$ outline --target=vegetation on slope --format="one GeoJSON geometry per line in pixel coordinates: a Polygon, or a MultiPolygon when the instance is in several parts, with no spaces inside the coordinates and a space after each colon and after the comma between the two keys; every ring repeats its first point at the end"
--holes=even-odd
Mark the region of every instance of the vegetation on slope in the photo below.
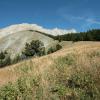
{"type": "MultiPolygon", "coordinates": [[[[99,87],[100,81],[100,74],[99,76],[100,70],[100,48],[98,49],[93,49],[93,48],[89,50],[89,48],[88,46],[86,51],[83,51],[81,48],[81,53],[78,48],[78,53],[74,47],[74,51],[76,51],[77,52],[72,52],[64,55],[62,56],[54,57],[54,54],[50,56],[41,58],[40,59],[34,59],[34,61],[23,62],[23,64],[20,64],[13,69],[21,76],[14,82],[10,83],[9,83],[5,85],[0,88],[0,99],[3,100],[28,100],[99,100],[100,96],[100,85],[99,87]]],[[[58,55],[60,53],[59,51],[58,55]]]]}
{"type": "Polygon", "coordinates": [[[24,47],[27,41],[28,44],[29,43],[33,40],[38,40],[44,43],[44,45],[46,48],[47,50],[47,46],[52,44],[56,42],[51,38],[42,34],[38,33],[40,32],[31,31],[25,30],[27,31],[21,31],[16,33],[10,34],[0,39],[0,51],[2,51],[7,50],[10,54],[13,58],[14,57],[20,53],[21,53],[24,48],[24,47]]]}
{"type": "Polygon", "coordinates": [[[43,42],[42,42],[38,40],[33,40],[29,43],[26,43],[24,51],[23,50],[22,55],[24,55],[26,57],[39,56],[45,55],[45,48],[43,42]]]}
{"type": "Polygon", "coordinates": [[[0,52],[0,67],[5,67],[3,66],[10,65],[11,64],[11,60],[10,56],[7,51],[4,51],[0,52]]]}
{"type": "Polygon", "coordinates": [[[45,49],[44,43],[38,40],[33,40],[29,43],[26,43],[24,49],[21,54],[16,55],[15,57],[11,59],[11,58],[10,54],[6,51],[0,53],[0,68],[3,67],[7,66],[8,65],[14,64],[26,59],[33,58],[31,57],[36,57],[37,56],[38,57],[48,54],[55,52],[58,50],[59,50],[63,47],[61,45],[57,44],[56,43],[55,47],[50,47],[47,52],[45,49]]]}
{"type": "Polygon", "coordinates": [[[94,30],[90,30],[86,32],[74,33],[67,34],[55,36],[45,34],[44,32],[44,36],[45,35],[54,39],[54,40],[58,40],[59,42],[64,41],[100,41],[100,29],[92,29],[94,30]]]}

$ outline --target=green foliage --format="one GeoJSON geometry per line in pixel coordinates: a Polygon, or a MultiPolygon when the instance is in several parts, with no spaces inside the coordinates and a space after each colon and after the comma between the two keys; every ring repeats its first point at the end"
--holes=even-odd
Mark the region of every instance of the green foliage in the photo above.
{"type": "Polygon", "coordinates": [[[8,84],[0,88],[0,100],[33,100],[34,95],[33,94],[34,90],[33,92],[33,89],[37,88],[37,83],[33,77],[29,77],[27,76],[25,77],[26,76],[19,78],[16,83],[11,84],[13,83],[8,83],[8,84]]]}
{"type": "Polygon", "coordinates": [[[54,47],[50,47],[47,52],[47,54],[51,54],[52,53],[56,51],[52,48],[54,47]]]}
{"type": "Polygon", "coordinates": [[[92,30],[85,32],[76,33],[72,34],[74,33],[62,35],[59,36],[55,36],[54,39],[60,41],[58,40],[63,41],[71,41],[75,42],[80,41],[100,41],[100,29],[96,29],[92,30]]]}
{"type": "Polygon", "coordinates": [[[0,67],[3,67],[11,64],[11,60],[10,55],[6,52],[8,51],[3,51],[5,52],[1,52],[0,55],[0,67]]]}
{"type": "Polygon", "coordinates": [[[9,84],[5,86],[0,89],[0,100],[17,100],[18,91],[17,88],[11,83],[7,83],[9,84]]]}
{"type": "MultiPolygon", "coordinates": [[[[27,58],[33,57],[36,56],[41,56],[45,55],[45,49],[44,45],[41,41],[37,40],[33,40],[29,43],[26,43],[25,48],[21,55],[19,55],[19,54],[14,57],[16,58],[11,59],[11,58],[7,51],[2,52],[4,51],[0,52],[0,67],[2,67],[12,64],[18,63],[18,62],[27,58]]],[[[61,47],[57,46],[58,49],[61,47]]]]}
{"type": "Polygon", "coordinates": [[[50,54],[59,50],[63,47],[62,46],[58,44],[56,44],[55,47],[50,47],[47,52],[47,54],[50,54]]]}
{"type": "Polygon", "coordinates": [[[21,53],[27,57],[37,56],[41,56],[45,54],[45,49],[44,45],[41,41],[37,40],[33,40],[29,43],[26,43],[24,51],[21,53]]]}
{"type": "Polygon", "coordinates": [[[0,52],[0,59],[4,59],[5,57],[5,52],[0,52]]]}
{"type": "Polygon", "coordinates": [[[56,51],[62,49],[62,46],[58,44],[56,46],[56,51]]]}

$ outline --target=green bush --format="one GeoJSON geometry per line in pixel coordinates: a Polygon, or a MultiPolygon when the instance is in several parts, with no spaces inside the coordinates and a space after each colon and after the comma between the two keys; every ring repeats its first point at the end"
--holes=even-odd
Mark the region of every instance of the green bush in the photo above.
{"type": "Polygon", "coordinates": [[[53,47],[50,47],[47,52],[47,54],[50,54],[57,51],[61,49],[63,47],[59,44],[57,44],[53,47]]]}
{"type": "Polygon", "coordinates": [[[0,59],[4,59],[5,57],[5,52],[2,52],[1,50],[0,55],[0,59]]]}
{"type": "Polygon", "coordinates": [[[5,52],[1,52],[0,55],[0,67],[3,67],[11,64],[11,60],[10,55],[6,52],[8,51],[3,51],[5,52]]]}
{"type": "Polygon", "coordinates": [[[23,50],[22,55],[25,55],[27,59],[27,57],[37,56],[41,56],[45,54],[45,49],[44,45],[41,41],[37,40],[32,40],[30,43],[26,43],[24,51],[23,50]]]}
{"type": "Polygon", "coordinates": [[[51,54],[52,53],[56,51],[52,48],[54,47],[50,47],[47,52],[47,54],[51,54]]]}
{"type": "Polygon", "coordinates": [[[62,46],[58,44],[56,46],[56,50],[58,50],[62,49],[62,46]]]}
{"type": "MultiPolygon", "coordinates": [[[[7,51],[4,51],[0,52],[0,67],[2,67],[13,64],[17,63],[22,60],[35,56],[41,56],[45,55],[45,49],[44,45],[41,41],[37,40],[33,40],[29,43],[26,43],[24,50],[23,50],[21,55],[19,55],[19,54],[15,56],[15,57],[11,59],[10,54],[9,55],[7,51]]],[[[59,50],[59,45],[58,48],[59,50]]]]}

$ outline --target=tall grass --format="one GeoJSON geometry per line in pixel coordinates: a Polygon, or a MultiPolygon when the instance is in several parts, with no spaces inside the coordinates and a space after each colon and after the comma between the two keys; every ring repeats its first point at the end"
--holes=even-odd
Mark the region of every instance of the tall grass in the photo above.
{"type": "MultiPolygon", "coordinates": [[[[51,65],[46,65],[48,66],[47,68],[45,63],[45,65],[42,70],[44,71],[42,73],[38,66],[42,66],[38,63],[40,62],[36,63],[32,61],[31,60],[28,64],[26,63],[25,63],[21,66],[15,69],[20,74],[21,74],[19,78],[13,83],[9,83],[6,85],[1,87],[0,90],[0,100],[99,100],[100,98],[100,61],[99,51],[95,51],[95,52],[84,53],[80,54],[69,54],[65,56],[54,59],[52,57],[52,63],[51,65]],[[38,70],[38,74],[37,72],[38,70]]],[[[50,59],[49,57],[48,60],[50,59]]]]}

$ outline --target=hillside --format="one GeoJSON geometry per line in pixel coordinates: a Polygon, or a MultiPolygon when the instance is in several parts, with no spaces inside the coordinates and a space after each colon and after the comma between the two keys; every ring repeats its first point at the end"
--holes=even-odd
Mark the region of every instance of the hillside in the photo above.
{"type": "Polygon", "coordinates": [[[22,23],[24,24],[19,24],[11,25],[7,27],[0,29],[0,51],[2,51],[6,50],[10,53],[11,57],[15,57],[16,55],[21,53],[24,48],[24,47],[27,41],[27,43],[28,43],[33,40],[39,40],[44,43],[44,44],[46,48],[46,50],[51,46],[56,43],[58,42],[56,41],[54,41],[53,36],[54,35],[56,36],[57,35],[70,33],[74,33],[77,31],[73,29],[68,30],[58,29],[59,28],[50,29],[42,28],[44,27],[34,24],[22,23]]]}
{"type": "Polygon", "coordinates": [[[99,41],[100,39],[100,31],[99,29],[87,31],[87,32],[76,33],[76,30],[72,29],[68,30],[59,29],[57,28],[51,29],[47,29],[42,27],[35,24],[28,24],[22,23],[24,24],[20,24],[12,25],[2,29],[0,29],[0,52],[5,50],[9,51],[7,52],[12,56],[10,57],[15,57],[17,55],[21,53],[25,46],[26,42],[28,43],[32,41],[33,40],[39,40],[44,43],[44,45],[46,49],[47,52],[48,50],[48,48],[52,47],[56,44],[59,42],[57,41],[61,42],[62,47],[63,45],[61,41],[66,41],[65,45],[67,43],[71,43],[70,41],[99,41]]]}
{"type": "Polygon", "coordinates": [[[100,43],[98,42],[79,42],[71,44],[69,42],[65,47],[65,42],[61,42],[64,47],[64,48],[52,54],[44,56],[39,58],[35,58],[28,60],[26,60],[17,64],[7,67],[0,69],[0,86],[2,87],[0,91],[0,98],[8,97],[10,100],[14,100],[16,99],[21,100],[25,98],[25,100],[74,100],[81,100],[79,99],[86,100],[99,100],[100,96],[100,47],[100,43]],[[12,83],[7,83],[10,82],[12,83]],[[7,92],[8,94],[5,93],[7,92]]]}
{"type": "Polygon", "coordinates": [[[0,51],[6,50],[11,53],[12,56],[15,56],[17,54],[21,53],[21,52],[25,46],[26,42],[28,43],[29,42],[33,40],[39,40],[43,42],[45,46],[46,47],[50,46],[49,45],[54,43],[55,41],[51,38],[45,35],[38,32],[32,31],[31,31],[25,30],[27,31],[22,31],[8,35],[0,39],[0,51]]]}

